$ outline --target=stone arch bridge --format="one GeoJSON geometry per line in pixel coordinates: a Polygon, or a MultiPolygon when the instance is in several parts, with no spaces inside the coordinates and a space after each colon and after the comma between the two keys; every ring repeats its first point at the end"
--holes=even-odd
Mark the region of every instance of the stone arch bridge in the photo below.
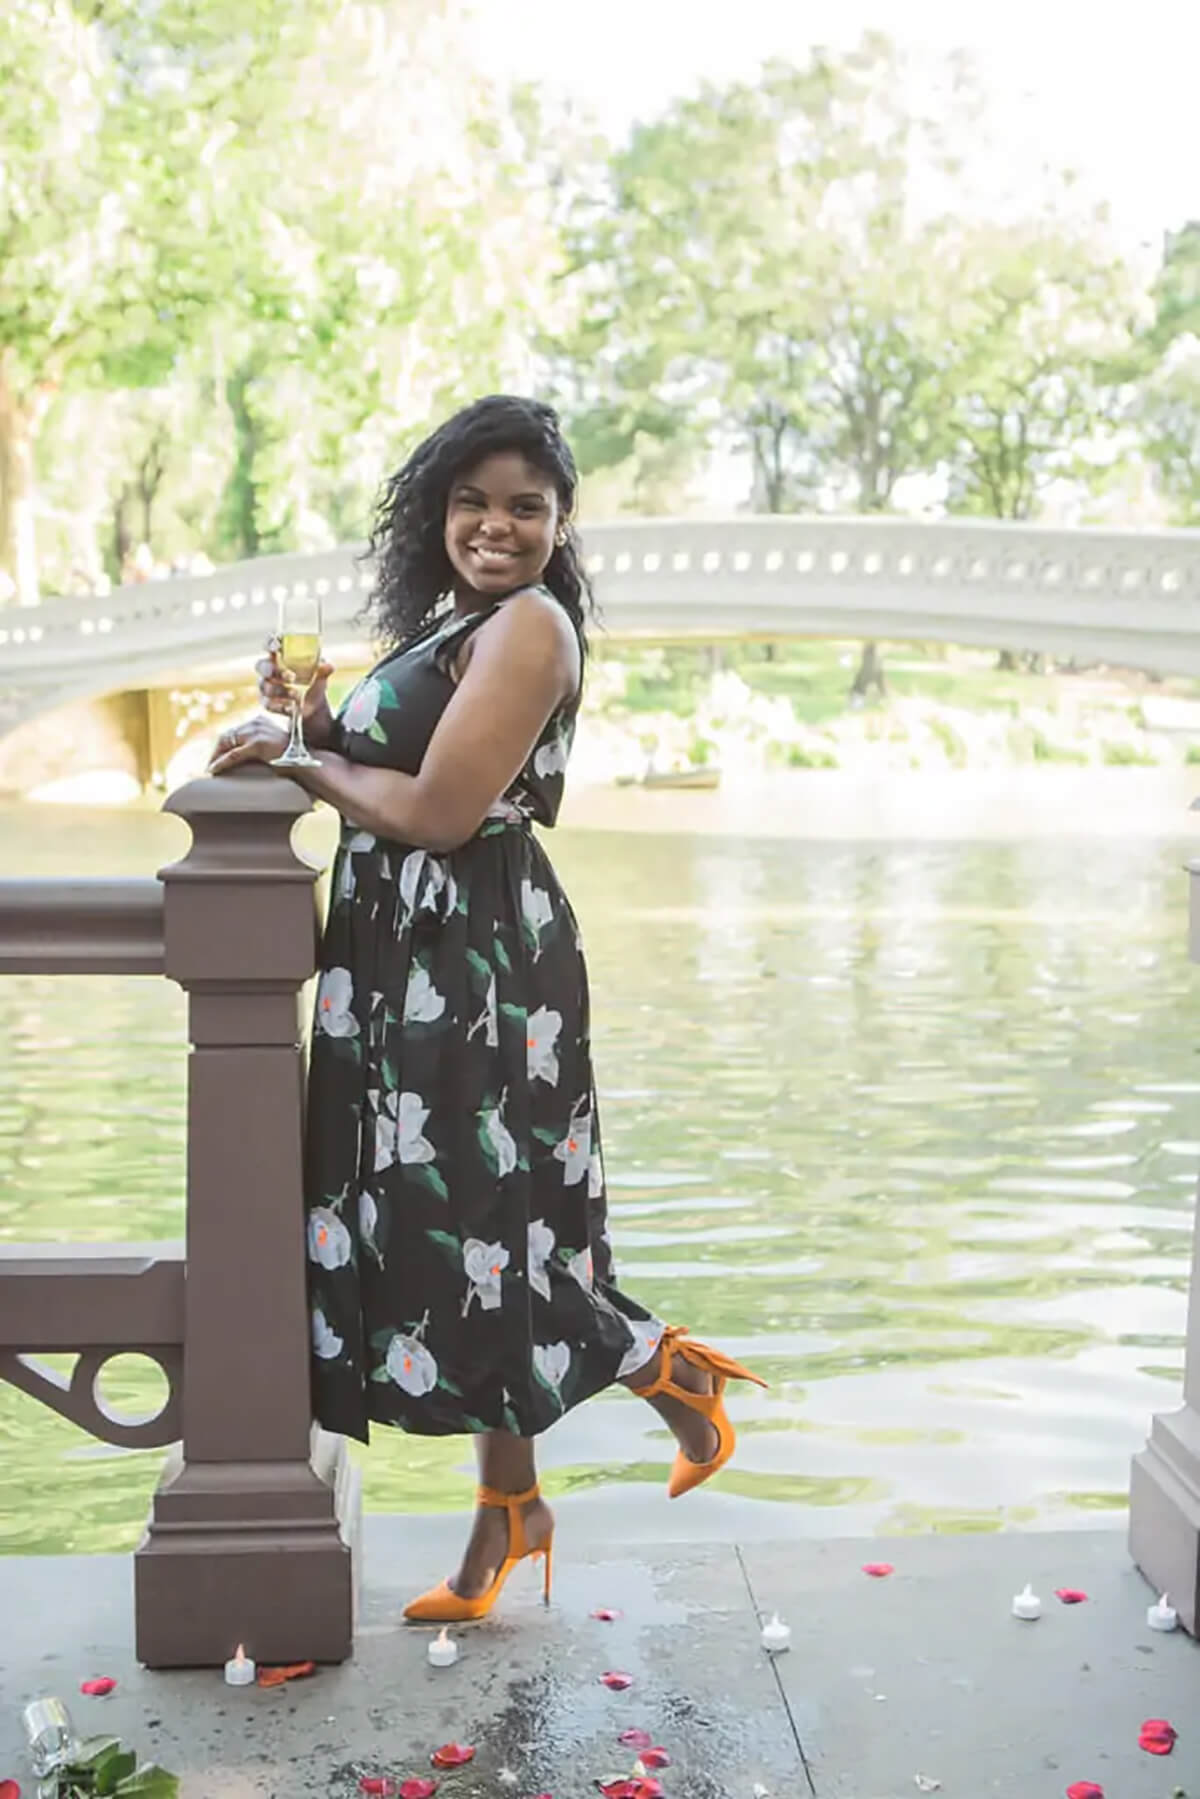
{"type": "MultiPolygon", "coordinates": [[[[616,639],[819,636],[943,642],[1050,654],[1200,678],[1200,531],[1053,529],[987,521],[923,521],[862,517],[742,517],[715,520],[649,519],[594,526],[586,531],[586,550],[607,630],[616,639]]],[[[366,651],[357,619],[370,579],[352,546],[324,553],[270,557],[222,567],[212,574],[124,587],[105,597],[51,599],[35,608],[0,611],[0,737],[40,714],[76,702],[221,678],[248,667],[276,617],[277,602],[288,592],[323,594],[328,645],[366,651]]]]}

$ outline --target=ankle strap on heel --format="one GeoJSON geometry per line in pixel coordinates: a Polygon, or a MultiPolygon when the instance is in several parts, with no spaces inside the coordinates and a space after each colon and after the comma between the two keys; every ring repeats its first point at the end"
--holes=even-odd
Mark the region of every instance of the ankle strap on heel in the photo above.
{"type": "Polygon", "coordinates": [[[507,1493],[481,1485],[477,1489],[477,1502],[480,1506],[501,1509],[510,1509],[530,1502],[540,1497],[540,1484],[536,1483],[526,1491],[515,1493],[507,1493]]]}

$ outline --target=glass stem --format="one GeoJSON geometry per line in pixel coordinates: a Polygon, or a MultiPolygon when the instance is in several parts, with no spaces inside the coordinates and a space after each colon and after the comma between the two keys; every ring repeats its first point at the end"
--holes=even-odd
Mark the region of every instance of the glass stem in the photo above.
{"type": "Polygon", "coordinates": [[[290,757],[303,757],[307,755],[302,726],[302,702],[298,700],[293,703],[290,732],[286,755],[290,757]]]}

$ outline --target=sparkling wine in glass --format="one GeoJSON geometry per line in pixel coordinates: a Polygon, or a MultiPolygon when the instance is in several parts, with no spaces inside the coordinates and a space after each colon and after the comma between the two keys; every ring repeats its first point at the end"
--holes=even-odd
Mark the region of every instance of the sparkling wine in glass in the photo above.
{"type": "Polygon", "coordinates": [[[319,596],[289,593],[281,600],[278,632],[280,645],[278,656],[281,669],[300,691],[293,703],[290,737],[284,753],[272,763],[277,767],[317,767],[320,762],[309,753],[304,741],[302,717],[302,696],[314,677],[321,659],[321,608],[319,596]]]}

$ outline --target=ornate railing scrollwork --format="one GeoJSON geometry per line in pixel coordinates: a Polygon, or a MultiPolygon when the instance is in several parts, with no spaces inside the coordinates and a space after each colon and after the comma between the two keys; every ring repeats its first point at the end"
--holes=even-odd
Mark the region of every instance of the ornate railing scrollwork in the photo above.
{"type": "Polygon", "coordinates": [[[44,1405],[100,1441],[128,1449],[162,1448],[181,1438],[182,1346],[151,1346],[131,1344],[82,1349],[69,1375],[48,1366],[34,1355],[8,1351],[0,1352],[0,1378],[44,1405]],[[142,1417],[125,1417],[111,1408],[100,1391],[99,1378],[107,1363],[122,1353],[144,1356],[159,1366],[168,1383],[167,1397],[155,1412],[142,1417]]]}

